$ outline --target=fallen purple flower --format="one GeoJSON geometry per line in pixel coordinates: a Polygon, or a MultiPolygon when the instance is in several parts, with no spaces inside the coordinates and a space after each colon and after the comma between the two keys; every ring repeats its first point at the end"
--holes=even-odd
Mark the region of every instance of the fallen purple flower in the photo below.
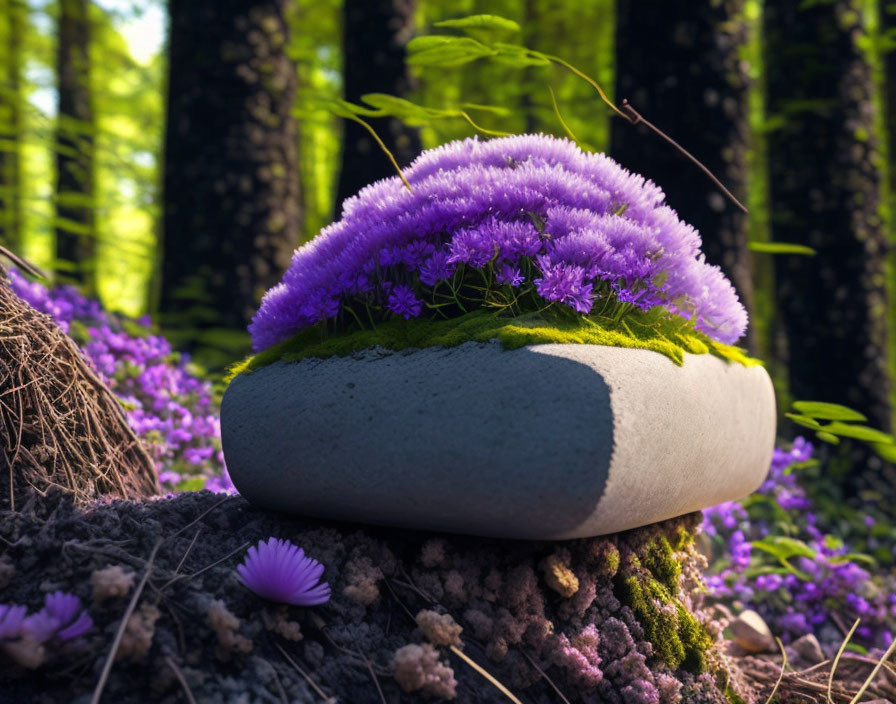
{"type": "Polygon", "coordinates": [[[287,541],[270,538],[249,549],[247,556],[243,563],[237,567],[237,571],[244,585],[261,597],[277,602],[303,606],[319,605],[329,601],[331,591],[327,582],[319,582],[325,567],[317,561],[305,555],[303,549],[287,541]]]}
{"type": "Polygon", "coordinates": [[[26,607],[17,605],[0,604],[0,640],[12,639],[17,638],[21,635],[22,628],[26,613],[26,607]]]}
{"type": "Polygon", "coordinates": [[[64,640],[70,640],[83,635],[93,627],[92,619],[83,608],[80,599],[73,595],[58,591],[46,595],[44,608],[40,611],[24,620],[23,630],[29,637],[37,642],[44,642],[54,637],[64,640]]]}

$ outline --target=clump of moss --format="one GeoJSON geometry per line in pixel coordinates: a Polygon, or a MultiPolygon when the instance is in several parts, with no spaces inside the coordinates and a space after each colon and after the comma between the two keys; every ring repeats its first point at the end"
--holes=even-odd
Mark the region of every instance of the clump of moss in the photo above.
{"type": "MultiPolygon", "coordinates": [[[[653,646],[655,655],[673,670],[680,668],[697,675],[707,670],[707,651],[712,647],[712,639],[706,629],[678,598],[681,566],[671,542],[666,535],[658,535],[647,541],[636,553],[627,556],[627,563],[617,576],[616,587],[620,600],[631,608],[644,629],[647,638],[653,646]]],[[[682,529],[675,537],[687,532],[682,529]]]]}
{"type": "Polygon", "coordinates": [[[310,328],[235,365],[231,370],[230,378],[275,362],[349,355],[374,346],[396,351],[409,348],[452,347],[472,341],[477,342],[499,341],[504,349],[512,350],[531,345],[554,343],[590,344],[652,350],[664,355],[678,365],[684,364],[684,354],[711,354],[727,361],[749,366],[762,364],[748,356],[741,348],[717,342],[682,319],[635,311],[620,320],[598,316],[565,315],[550,312],[532,313],[516,317],[506,317],[485,309],[479,309],[459,317],[443,320],[417,319],[393,319],[382,323],[373,329],[359,329],[345,334],[329,336],[321,327],[310,328]]]}

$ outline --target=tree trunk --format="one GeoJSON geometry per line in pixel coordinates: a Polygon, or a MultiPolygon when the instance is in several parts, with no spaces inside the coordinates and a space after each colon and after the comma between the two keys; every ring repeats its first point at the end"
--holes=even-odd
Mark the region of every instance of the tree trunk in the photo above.
{"type": "MultiPolygon", "coordinates": [[[[748,115],[748,75],[739,55],[748,37],[743,15],[744,0],[670,0],[652,3],[618,0],[616,41],[617,73],[616,89],[617,103],[627,98],[635,108],[693,154],[743,202],[747,184],[748,115]]],[[[618,117],[611,124],[611,155],[625,167],[653,180],[665,191],[669,205],[701,232],[706,260],[721,267],[736,288],[741,299],[751,316],[754,312],[751,258],[747,249],[746,215],[676,150],[642,127],[634,127],[618,117]]],[[[755,349],[755,340],[748,334],[748,347],[755,349]]]]}
{"type": "MultiPolygon", "coordinates": [[[[344,0],[344,94],[347,101],[358,102],[363,94],[380,92],[403,97],[408,91],[410,82],[405,65],[405,46],[412,33],[415,0],[344,0]]],[[[342,164],[337,190],[337,216],[344,199],[356,194],[365,185],[396,174],[393,167],[367,131],[360,124],[345,120],[342,164]]],[[[373,125],[402,168],[407,165],[420,153],[420,141],[417,131],[394,119],[376,121],[373,125]]]]}
{"type": "MultiPolygon", "coordinates": [[[[876,166],[879,145],[874,130],[873,81],[870,63],[860,46],[866,35],[862,23],[863,3],[859,0],[807,4],[791,0],[767,4],[764,22],[769,121],[776,127],[768,135],[773,240],[807,245],[818,251],[817,257],[781,256],[776,258],[777,305],[787,345],[790,390],[795,398],[845,403],[866,414],[873,426],[890,429],[891,417],[887,339],[886,240],[880,214],[881,175],[876,166]]],[[[871,473],[880,467],[869,457],[871,473]]]]}
{"type": "Polygon", "coordinates": [[[22,89],[21,85],[22,63],[22,37],[24,30],[24,19],[27,9],[21,0],[4,0],[0,5],[3,11],[5,36],[2,48],[2,69],[0,88],[0,241],[15,252],[21,252],[22,222],[21,193],[21,158],[19,145],[22,138],[22,89]]]}
{"type": "Polygon", "coordinates": [[[95,249],[94,156],[94,121],[90,77],[89,47],[90,43],[89,0],[59,0],[59,10],[57,56],[58,114],[56,133],[56,237],[57,269],[61,278],[79,284],[89,296],[95,289],[95,249]]]}
{"type": "Polygon", "coordinates": [[[163,320],[173,330],[190,331],[193,339],[198,328],[244,328],[256,310],[263,293],[280,280],[299,238],[299,186],[296,159],[296,128],[292,112],[296,87],[295,69],[287,55],[288,27],[284,16],[290,0],[170,0],[170,68],[164,178],[164,248],[162,304],[163,320]]]}

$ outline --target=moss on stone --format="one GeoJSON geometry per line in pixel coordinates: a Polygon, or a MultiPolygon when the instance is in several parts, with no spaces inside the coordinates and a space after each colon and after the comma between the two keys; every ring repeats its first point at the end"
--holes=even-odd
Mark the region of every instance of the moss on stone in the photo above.
{"type": "Polygon", "coordinates": [[[705,672],[708,666],[707,651],[712,647],[712,640],[706,629],[678,598],[681,568],[672,544],[666,536],[660,535],[646,542],[636,555],[630,555],[626,566],[617,577],[616,588],[620,600],[630,607],[645,631],[645,635],[654,647],[654,654],[672,669],[682,669],[697,674],[705,672]]]}
{"type": "Polygon", "coordinates": [[[348,355],[375,346],[396,351],[409,348],[452,347],[471,341],[478,342],[499,341],[505,349],[511,350],[530,345],[553,343],[589,344],[653,350],[665,355],[677,365],[683,365],[684,354],[711,354],[727,361],[749,366],[762,364],[750,357],[740,348],[716,342],[680,318],[658,317],[656,313],[634,312],[619,320],[595,316],[527,314],[519,317],[507,317],[488,310],[481,309],[459,317],[446,320],[394,319],[378,325],[375,329],[364,329],[340,335],[325,336],[320,328],[310,328],[235,365],[229,375],[231,379],[240,373],[249,372],[277,361],[297,361],[309,357],[322,358],[348,355]]]}

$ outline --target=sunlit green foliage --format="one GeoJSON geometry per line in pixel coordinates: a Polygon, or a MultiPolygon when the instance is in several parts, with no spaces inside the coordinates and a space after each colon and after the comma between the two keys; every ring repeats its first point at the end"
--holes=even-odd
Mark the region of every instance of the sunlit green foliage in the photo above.
{"type": "MultiPolygon", "coordinates": [[[[164,56],[160,53],[143,65],[134,59],[118,29],[128,16],[114,16],[91,4],[91,85],[96,115],[96,185],[99,292],[107,307],[135,315],[147,310],[150,283],[156,263],[159,200],[158,175],[162,140],[164,56]]],[[[53,188],[55,176],[53,136],[56,108],[54,65],[56,6],[50,2],[31,2],[28,7],[22,35],[22,125],[17,141],[22,160],[21,195],[22,223],[21,254],[48,271],[54,267],[54,223],[53,188]]]]}
{"type": "MultiPolygon", "coordinates": [[[[523,70],[496,62],[475,62],[451,67],[419,66],[414,69],[420,81],[416,102],[435,108],[452,108],[466,103],[494,106],[508,110],[507,114],[481,114],[476,120],[487,129],[509,132],[542,132],[562,136],[567,135],[554,111],[549,87],[553,88],[564,119],[581,143],[601,151],[606,149],[609,139],[609,114],[590,87],[578,78],[558,67],[534,64],[523,70]]],[[[535,50],[562,54],[563,58],[595,78],[612,97],[613,71],[614,3],[610,0],[593,0],[576,4],[574,12],[564,4],[539,0],[528,2],[469,0],[458,2],[433,0],[420,4],[418,11],[419,35],[435,32],[456,33],[464,29],[443,24],[470,15],[488,13],[512,20],[520,26],[520,33],[505,25],[504,42],[520,43],[535,50]]],[[[431,147],[448,140],[470,136],[476,131],[462,119],[440,121],[427,126],[422,132],[425,147],[431,147]]]]}
{"type": "Polygon", "coordinates": [[[96,115],[96,185],[99,288],[101,298],[107,306],[134,315],[146,310],[150,283],[156,266],[158,226],[160,213],[159,174],[162,134],[164,57],[159,53],[146,64],[141,64],[131,56],[127,43],[116,29],[112,18],[94,5],[94,11],[91,53],[93,90],[96,115]]]}
{"type": "Polygon", "coordinates": [[[342,98],[341,2],[337,0],[297,0],[289,17],[291,36],[289,55],[295,61],[298,77],[296,115],[299,137],[298,149],[303,212],[302,240],[310,239],[325,225],[333,219],[335,194],[340,158],[342,132],[341,121],[327,106],[326,101],[342,98]]]}

